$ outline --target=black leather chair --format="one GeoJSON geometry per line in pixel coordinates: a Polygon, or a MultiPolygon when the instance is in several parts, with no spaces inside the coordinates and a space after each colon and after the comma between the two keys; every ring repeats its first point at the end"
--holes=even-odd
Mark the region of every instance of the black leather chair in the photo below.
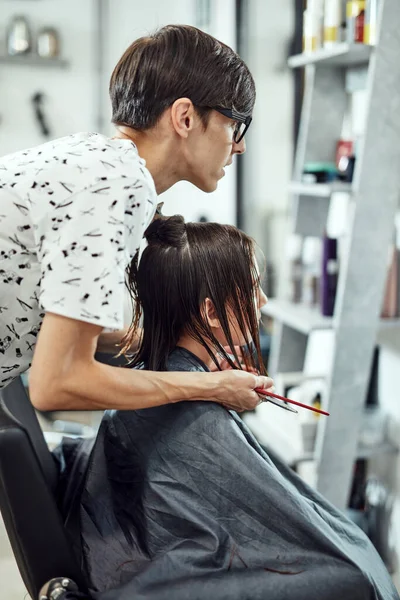
{"type": "Polygon", "coordinates": [[[32,599],[37,600],[41,589],[46,583],[55,578],[59,578],[60,584],[67,588],[67,581],[73,580],[81,592],[86,593],[86,584],[69,542],[55,498],[55,492],[58,474],[56,463],[48,448],[35,413],[21,380],[18,378],[0,393],[0,508],[18,567],[27,589],[32,599]]]}

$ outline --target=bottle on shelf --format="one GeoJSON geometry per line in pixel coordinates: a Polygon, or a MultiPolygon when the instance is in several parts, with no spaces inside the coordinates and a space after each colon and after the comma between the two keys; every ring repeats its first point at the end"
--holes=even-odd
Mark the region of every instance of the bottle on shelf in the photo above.
{"type": "Polygon", "coordinates": [[[322,47],[322,38],[323,0],[308,0],[306,9],[303,14],[303,53],[312,53],[322,47]]]}
{"type": "Polygon", "coordinates": [[[27,19],[23,16],[18,15],[13,17],[8,27],[7,38],[7,53],[11,56],[17,56],[27,54],[31,49],[31,39],[32,39],[30,27],[27,19]]]}
{"type": "Polygon", "coordinates": [[[338,179],[338,171],[336,166],[334,163],[326,162],[309,162],[304,165],[302,179],[303,183],[329,183],[334,181],[338,179]]]}
{"type": "Polygon", "coordinates": [[[376,45],[377,41],[377,26],[378,10],[379,0],[367,0],[366,9],[365,21],[364,28],[364,43],[368,45],[376,45]]]}
{"type": "Polygon", "coordinates": [[[352,488],[350,496],[349,504],[349,508],[356,510],[363,510],[365,507],[365,485],[368,473],[368,467],[366,459],[360,459],[356,461],[354,467],[354,471],[352,488]]]}
{"type": "Polygon", "coordinates": [[[319,22],[315,15],[308,10],[305,10],[303,16],[303,52],[307,54],[315,52],[320,46],[319,26],[319,22]]]}
{"type": "Polygon", "coordinates": [[[300,303],[302,299],[303,270],[302,259],[302,246],[303,242],[301,236],[293,234],[288,238],[286,252],[290,267],[290,283],[289,300],[294,303],[300,303]]]}
{"type": "Polygon", "coordinates": [[[304,238],[302,255],[303,275],[303,279],[302,300],[305,305],[313,307],[319,304],[320,295],[321,256],[322,244],[320,238],[309,236],[304,238]]]}
{"type": "Polygon", "coordinates": [[[58,31],[52,27],[45,27],[38,31],[37,40],[37,54],[42,58],[55,58],[59,57],[60,51],[60,40],[58,31]]]}
{"type": "Polygon", "coordinates": [[[389,260],[389,266],[387,276],[382,308],[381,315],[382,318],[387,318],[392,319],[398,317],[398,273],[399,269],[398,260],[398,252],[395,244],[394,243],[390,249],[389,260]]]}
{"type": "Polygon", "coordinates": [[[364,43],[364,34],[365,18],[366,4],[365,0],[349,0],[346,5],[346,33],[347,41],[349,44],[360,43],[364,43]]]}
{"type": "Polygon", "coordinates": [[[341,42],[342,5],[341,0],[325,0],[324,11],[323,48],[331,48],[341,42]]]}
{"type": "Polygon", "coordinates": [[[337,141],[336,152],[336,164],[338,171],[338,178],[342,181],[348,183],[352,183],[356,159],[355,153],[356,145],[351,139],[341,139],[337,141]]]}
{"type": "Polygon", "coordinates": [[[323,241],[321,284],[321,291],[320,295],[321,305],[321,311],[322,315],[330,317],[333,316],[335,303],[339,269],[337,245],[337,240],[330,238],[325,233],[323,241]]]}

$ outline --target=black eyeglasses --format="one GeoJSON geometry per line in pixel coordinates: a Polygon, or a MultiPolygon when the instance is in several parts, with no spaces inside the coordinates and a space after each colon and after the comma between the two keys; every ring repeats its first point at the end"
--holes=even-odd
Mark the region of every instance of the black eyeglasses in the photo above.
{"type": "Polygon", "coordinates": [[[252,121],[252,117],[248,116],[246,117],[242,115],[234,110],[213,107],[212,109],[237,122],[233,134],[233,140],[236,144],[240,143],[247,131],[252,121]]]}

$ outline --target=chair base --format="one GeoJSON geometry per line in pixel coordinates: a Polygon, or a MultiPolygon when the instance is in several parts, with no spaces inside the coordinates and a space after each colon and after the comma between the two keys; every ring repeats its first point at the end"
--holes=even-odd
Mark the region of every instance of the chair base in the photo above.
{"type": "Polygon", "coordinates": [[[62,600],[68,596],[69,599],[89,600],[89,597],[79,592],[78,586],[71,579],[64,577],[59,578],[54,578],[45,584],[40,591],[39,596],[39,600],[62,600]]]}

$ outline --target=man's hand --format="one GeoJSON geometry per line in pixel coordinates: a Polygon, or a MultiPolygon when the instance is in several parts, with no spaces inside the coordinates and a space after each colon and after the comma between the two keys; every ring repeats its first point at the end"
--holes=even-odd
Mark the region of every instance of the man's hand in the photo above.
{"type": "Polygon", "coordinates": [[[248,410],[254,410],[260,402],[260,398],[254,390],[258,388],[268,389],[272,392],[274,383],[272,379],[264,376],[260,376],[244,371],[231,369],[215,373],[215,378],[220,377],[219,381],[216,386],[215,401],[223,404],[226,408],[240,412],[248,410]]]}

